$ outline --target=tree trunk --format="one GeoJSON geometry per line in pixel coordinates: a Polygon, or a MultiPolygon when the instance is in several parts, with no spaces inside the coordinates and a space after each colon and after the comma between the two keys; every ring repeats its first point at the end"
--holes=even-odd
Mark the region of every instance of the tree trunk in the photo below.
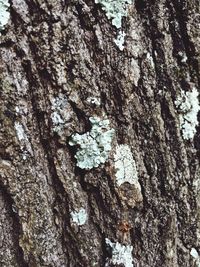
{"type": "Polygon", "coordinates": [[[0,42],[1,67],[0,78],[1,95],[0,104],[0,266],[5,267],[47,266],[58,267],[99,267],[109,266],[140,267],[176,267],[194,267],[200,265],[200,231],[200,166],[199,162],[200,148],[200,129],[198,125],[199,97],[200,25],[199,1],[191,0],[153,0],[117,1],[108,7],[104,0],[10,0],[9,19],[1,31],[0,42]],[[113,8],[111,15],[107,8],[113,8]]]}

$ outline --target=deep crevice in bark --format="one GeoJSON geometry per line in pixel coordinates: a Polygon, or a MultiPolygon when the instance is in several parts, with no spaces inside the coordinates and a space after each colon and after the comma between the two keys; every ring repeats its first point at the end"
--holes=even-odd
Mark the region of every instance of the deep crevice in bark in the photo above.
{"type": "Polygon", "coordinates": [[[24,259],[24,254],[22,249],[19,244],[19,240],[21,233],[22,235],[22,230],[20,222],[20,219],[18,214],[17,211],[14,211],[13,208],[15,204],[14,200],[13,200],[11,195],[1,181],[0,179],[0,192],[1,192],[6,204],[8,212],[8,217],[11,217],[12,223],[12,235],[13,239],[14,251],[16,258],[17,263],[19,267],[28,267],[28,265],[24,259]]]}

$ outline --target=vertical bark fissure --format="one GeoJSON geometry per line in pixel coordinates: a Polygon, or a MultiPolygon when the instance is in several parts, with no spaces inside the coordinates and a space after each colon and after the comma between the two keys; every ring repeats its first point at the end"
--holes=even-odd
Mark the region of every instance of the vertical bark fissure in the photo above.
{"type": "Polygon", "coordinates": [[[13,209],[15,208],[14,205],[15,204],[11,196],[11,195],[2,183],[0,180],[0,191],[5,201],[7,208],[8,213],[8,217],[11,217],[12,223],[12,227],[13,247],[16,259],[16,265],[20,267],[28,267],[28,265],[24,259],[24,254],[22,249],[19,244],[19,238],[22,233],[22,230],[19,217],[18,216],[17,210],[14,211],[13,209]]]}
{"type": "MultiPolygon", "coordinates": [[[[124,50],[120,51],[114,43],[114,38],[117,32],[100,5],[96,5],[93,1],[81,1],[69,3],[65,1],[52,2],[47,0],[43,1],[25,0],[20,3],[27,3],[29,14],[24,14],[16,6],[19,1],[12,1],[11,14],[11,32],[7,29],[3,32],[8,35],[2,42],[0,47],[8,52],[6,60],[18,60],[22,66],[22,73],[16,74],[11,62],[3,62],[5,74],[15,77],[16,84],[25,73],[28,89],[24,96],[24,102],[29,103],[31,116],[26,120],[23,115],[15,114],[15,104],[22,96],[21,92],[11,92],[3,91],[12,101],[6,101],[6,113],[13,125],[15,121],[21,123],[28,135],[33,134],[29,139],[33,152],[31,160],[19,161],[19,183],[25,186],[25,194],[30,191],[27,185],[29,182],[35,197],[41,197],[41,203],[48,194],[45,184],[46,178],[51,198],[37,209],[30,198],[34,216],[43,218],[33,221],[27,217],[28,225],[24,224],[23,218],[12,211],[13,198],[9,190],[9,186],[16,199],[18,193],[12,180],[15,176],[8,178],[8,185],[0,185],[3,189],[2,194],[9,208],[8,214],[14,222],[13,227],[18,227],[18,232],[12,233],[16,251],[16,266],[47,265],[52,259],[52,267],[65,261],[64,266],[85,266],[104,267],[112,258],[112,251],[106,243],[105,239],[133,246],[134,264],[142,267],[165,266],[179,266],[190,267],[195,265],[190,256],[190,248],[196,246],[197,204],[193,182],[198,170],[199,140],[200,128],[197,129],[194,149],[192,140],[186,141],[182,138],[179,123],[179,114],[174,102],[182,89],[190,92],[193,85],[200,86],[199,69],[195,44],[187,28],[191,10],[195,2],[191,2],[191,7],[185,0],[168,2],[164,0],[150,2],[146,0],[136,0],[130,8],[130,26],[124,17],[123,28],[128,32],[124,50]],[[116,133],[108,162],[98,168],[90,170],[81,170],[77,165],[75,154],[78,148],[69,146],[68,142],[73,133],[87,133],[91,128],[88,118],[93,116],[108,117],[116,133]],[[131,206],[127,201],[130,185],[125,183],[121,186],[117,186],[113,155],[117,144],[126,144],[130,146],[136,162],[144,202],[131,206]],[[19,240],[25,230],[28,234],[27,227],[39,234],[44,233],[49,234],[48,230],[54,231],[62,249],[57,252],[64,255],[62,259],[50,258],[52,253],[50,248],[43,258],[42,249],[28,248],[24,253],[19,244],[19,240]],[[60,95],[64,97],[69,108],[70,123],[66,122],[64,134],[59,130],[55,130],[52,117],[54,100],[58,99],[60,95]],[[87,214],[87,219],[83,225],[72,221],[72,212],[79,212],[82,207],[87,214]],[[128,220],[132,227],[126,241],[119,229],[119,223],[123,220],[128,220]],[[87,102],[89,96],[96,96],[101,99],[101,105],[97,107],[87,102]],[[45,223],[47,213],[42,217],[43,207],[51,215],[55,225],[45,223]],[[37,163],[37,149],[44,157],[42,165],[37,163]],[[185,63],[178,52],[185,52],[187,59],[185,63]],[[122,188],[127,193],[122,196],[122,188]],[[34,175],[30,182],[28,176],[34,175]],[[40,172],[36,167],[44,169],[40,172]],[[27,22],[23,19],[27,15],[27,22]]],[[[2,160],[10,160],[10,154],[3,148],[0,152],[2,160]]],[[[20,139],[17,146],[13,145],[14,155],[21,153],[20,139]]],[[[24,203],[31,215],[28,204],[30,200],[18,201],[19,206],[24,203]]],[[[46,235],[41,242],[50,242],[46,235]]],[[[36,244],[39,240],[31,235],[36,244]]],[[[5,130],[10,131],[8,122],[5,130]]],[[[25,249],[29,244],[26,239],[25,249]]]]}

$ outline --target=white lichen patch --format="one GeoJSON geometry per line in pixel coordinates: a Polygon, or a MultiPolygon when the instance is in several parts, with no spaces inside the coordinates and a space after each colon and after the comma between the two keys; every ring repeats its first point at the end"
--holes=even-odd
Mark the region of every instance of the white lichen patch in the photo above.
{"type": "Polygon", "coordinates": [[[19,141],[26,140],[27,140],[27,137],[24,130],[23,125],[18,122],[15,122],[15,128],[17,135],[17,136],[19,140],[19,141]]]}
{"type": "Polygon", "coordinates": [[[190,252],[190,254],[193,258],[195,261],[197,267],[200,267],[200,257],[196,249],[194,248],[192,248],[190,252]]]}
{"type": "Polygon", "coordinates": [[[22,156],[23,160],[26,160],[27,159],[29,154],[32,154],[32,150],[31,145],[26,134],[24,127],[21,123],[16,121],[14,125],[16,131],[17,137],[20,142],[20,148],[22,152],[22,156]]]}
{"type": "Polygon", "coordinates": [[[87,212],[84,208],[80,208],[80,210],[79,211],[71,212],[72,221],[78,225],[81,226],[85,224],[88,216],[87,213],[87,212]]]}
{"type": "Polygon", "coordinates": [[[54,111],[51,115],[52,122],[54,123],[55,127],[55,128],[53,129],[58,130],[62,124],[64,124],[64,121],[61,116],[58,112],[54,111]]]}
{"type": "Polygon", "coordinates": [[[98,166],[103,163],[105,163],[109,156],[109,153],[111,149],[111,145],[114,133],[114,129],[110,129],[109,124],[110,124],[108,119],[102,120],[98,117],[91,117],[89,118],[92,127],[90,131],[83,134],[73,134],[68,144],[72,146],[78,145],[80,147],[76,153],[75,157],[77,160],[77,166],[83,169],[91,169],[98,166]]]}
{"type": "Polygon", "coordinates": [[[179,50],[178,54],[181,58],[181,62],[184,63],[186,63],[188,59],[185,53],[186,52],[180,51],[179,50]]]}
{"type": "Polygon", "coordinates": [[[121,51],[123,51],[124,47],[124,42],[126,34],[122,31],[120,31],[116,39],[114,39],[115,44],[116,44],[121,51]]]}
{"type": "Polygon", "coordinates": [[[194,89],[190,92],[185,92],[181,91],[181,95],[179,97],[175,102],[176,107],[179,109],[180,113],[179,117],[181,129],[182,129],[182,134],[184,139],[189,140],[193,138],[196,132],[196,126],[198,126],[198,120],[197,116],[200,109],[199,101],[198,98],[199,94],[196,88],[192,88],[194,89]]]}
{"type": "Polygon", "coordinates": [[[153,69],[155,68],[155,66],[152,55],[150,54],[152,53],[147,52],[146,56],[147,60],[150,64],[153,69]]]}
{"type": "Polygon", "coordinates": [[[112,19],[112,23],[117,29],[121,28],[122,24],[122,18],[127,16],[128,12],[128,4],[132,4],[132,0],[95,0],[95,3],[98,3],[102,5],[102,9],[106,12],[106,17],[107,15],[108,19],[112,19]]]}
{"type": "Polygon", "coordinates": [[[106,244],[111,247],[112,251],[112,258],[106,261],[105,267],[109,267],[110,265],[110,264],[122,265],[125,267],[133,267],[133,260],[132,253],[133,247],[130,245],[125,245],[118,243],[120,242],[115,243],[111,242],[107,237],[106,240],[106,244]]]}
{"type": "Polygon", "coordinates": [[[100,106],[101,104],[100,98],[93,97],[89,97],[88,96],[87,101],[89,104],[93,104],[97,106],[100,106]]]}
{"type": "Polygon", "coordinates": [[[51,118],[53,125],[53,129],[55,132],[59,132],[64,128],[66,124],[70,119],[71,115],[68,109],[69,104],[68,103],[67,99],[64,95],[60,94],[59,95],[51,100],[52,104],[51,109],[52,109],[51,118]]]}
{"type": "MultiPolygon", "coordinates": [[[[141,76],[141,72],[139,64],[138,59],[133,58],[129,60],[129,65],[125,70],[125,74],[131,82],[133,82],[135,86],[138,86],[138,82],[141,76]]],[[[131,99],[132,98],[128,98],[127,101],[129,102],[131,99]]]]}
{"type": "Polygon", "coordinates": [[[119,145],[116,147],[116,151],[114,155],[115,168],[116,172],[116,181],[118,185],[119,186],[120,186],[124,183],[127,182],[131,184],[135,184],[138,183],[138,175],[134,158],[133,158],[131,150],[129,146],[127,145],[119,145]]]}
{"type": "Polygon", "coordinates": [[[9,1],[5,0],[0,0],[0,31],[4,29],[5,25],[7,24],[10,17],[9,7],[10,7],[9,1]]]}

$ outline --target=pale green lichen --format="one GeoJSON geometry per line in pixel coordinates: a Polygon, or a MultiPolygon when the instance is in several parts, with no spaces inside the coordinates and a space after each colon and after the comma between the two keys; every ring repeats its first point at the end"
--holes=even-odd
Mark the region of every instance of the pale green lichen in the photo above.
{"type": "Polygon", "coordinates": [[[80,225],[80,226],[84,225],[87,219],[88,215],[87,216],[87,212],[84,208],[80,208],[80,210],[78,211],[71,212],[72,220],[72,221],[78,225],[80,225]]]}
{"type": "Polygon", "coordinates": [[[4,29],[5,25],[7,24],[10,17],[10,12],[8,10],[10,6],[9,2],[5,0],[0,0],[0,31],[4,29]]]}
{"type": "Polygon", "coordinates": [[[190,254],[193,258],[195,262],[195,266],[198,267],[200,267],[200,257],[196,249],[194,248],[192,248],[190,252],[190,254]]]}
{"type": "Polygon", "coordinates": [[[108,158],[111,147],[112,140],[114,133],[114,129],[110,129],[109,124],[110,124],[108,119],[102,120],[98,117],[90,117],[89,119],[91,123],[92,127],[90,131],[84,134],[74,134],[71,138],[69,142],[71,146],[77,145],[80,147],[79,148],[75,156],[77,160],[77,166],[83,169],[91,169],[95,167],[98,167],[100,164],[105,163],[108,158]]]}
{"type": "Polygon", "coordinates": [[[118,28],[118,29],[121,28],[122,22],[122,18],[127,16],[128,12],[127,7],[127,5],[132,3],[132,0],[95,0],[95,3],[98,3],[102,5],[102,9],[106,12],[106,17],[107,15],[108,19],[112,19],[112,24],[118,28]]]}
{"type": "Polygon", "coordinates": [[[118,242],[114,243],[107,238],[105,239],[106,243],[112,250],[112,258],[106,261],[105,267],[109,267],[112,264],[119,266],[118,265],[126,267],[134,267],[133,263],[133,259],[132,255],[133,247],[130,245],[125,245],[118,242]]]}

